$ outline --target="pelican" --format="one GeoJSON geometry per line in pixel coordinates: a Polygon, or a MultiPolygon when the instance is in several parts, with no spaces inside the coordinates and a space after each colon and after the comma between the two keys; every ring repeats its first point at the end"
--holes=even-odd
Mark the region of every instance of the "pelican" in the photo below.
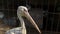
{"type": "Polygon", "coordinates": [[[41,32],[38,27],[37,25],[28,12],[28,11],[27,7],[23,6],[19,6],[17,10],[17,17],[19,18],[21,25],[21,27],[13,28],[7,31],[6,30],[6,34],[27,34],[26,31],[26,29],[24,21],[22,17],[23,16],[27,18],[37,30],[40,34],[41,32]]]}

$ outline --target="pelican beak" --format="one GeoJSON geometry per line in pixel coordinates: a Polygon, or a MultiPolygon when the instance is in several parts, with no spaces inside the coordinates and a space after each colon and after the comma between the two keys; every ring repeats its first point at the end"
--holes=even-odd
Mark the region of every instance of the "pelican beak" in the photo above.
{"type": "Polygon", "coordinates": [[[40,34],[41,34],[41,32],[38,27],[37,25],[28,12],[24,12],[24,15],[32,24],[38,31],[40,34]]]}

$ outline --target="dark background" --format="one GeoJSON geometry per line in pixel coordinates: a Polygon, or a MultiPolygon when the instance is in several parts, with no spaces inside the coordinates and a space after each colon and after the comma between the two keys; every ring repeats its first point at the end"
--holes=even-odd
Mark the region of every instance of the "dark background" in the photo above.
{"type": "MultiPolygon", "coordinates": [[[[21,5],[25,6],[29,5],[27,6],[31,7],[29,10],[29,12],[38,25],[41,30],[43,31],[56,32],[60,32],[60,0],[0,0],[0,12],[3,12],[4,14],[4,18],[10,17],[7,19],[14,17],[18,18],[17,17],[17,13],[16,15],[17,11],[17,7],[19,6],[23,6],[21,5]]],[[[26,23],[26,26],[26,27],[29,32],[29,34],[30,34],[34,31],[35,34],[35,31],[36,33],[39,33],[37,32],[36,31],[37,30],[34,30],[34,27],[29,23],[26,22],[30,22],[26,20],[28,19],[24,19],[26,23]],[[31,28],[33,31],[30,31],[31,28]],[[29,24],[30,24],[30,25],[29,26],[29,24]],[[30,28],[30,29],[29,30],[29,28],[30,28]]],[[[18,22],[19,21],[15,19],[15,21],[19,23],[16,24],[20,23],[18,22]]],[[[14,27],[19,25],[11,25],[11,26],[15,26],[14,27]]]]}

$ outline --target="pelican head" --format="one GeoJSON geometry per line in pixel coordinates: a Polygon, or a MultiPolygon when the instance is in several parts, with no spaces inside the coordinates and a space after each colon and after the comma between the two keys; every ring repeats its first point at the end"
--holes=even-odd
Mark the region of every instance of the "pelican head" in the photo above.
{"type": "Polygon", "coordinates": [[[38,27],[37,25],[28,12],[28,11],[27,7],[23,6],[19,6],[17,10],[19,15],[22,16],[26,17],[32,24],[38,31],[38,32],[42,33],[41,32],[38,27]]]}

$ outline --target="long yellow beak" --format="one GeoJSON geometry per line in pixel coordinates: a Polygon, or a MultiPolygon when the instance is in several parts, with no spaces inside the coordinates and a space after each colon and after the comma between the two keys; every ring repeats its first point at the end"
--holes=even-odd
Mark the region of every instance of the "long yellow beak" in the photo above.
{"type": "Polygon", "coordinates": [[[41,32],[38,27],[37,25],[28,12],[24,12],[24,15],[32,24],[38,31],[40,34],[41,34],[41,32]]]}

